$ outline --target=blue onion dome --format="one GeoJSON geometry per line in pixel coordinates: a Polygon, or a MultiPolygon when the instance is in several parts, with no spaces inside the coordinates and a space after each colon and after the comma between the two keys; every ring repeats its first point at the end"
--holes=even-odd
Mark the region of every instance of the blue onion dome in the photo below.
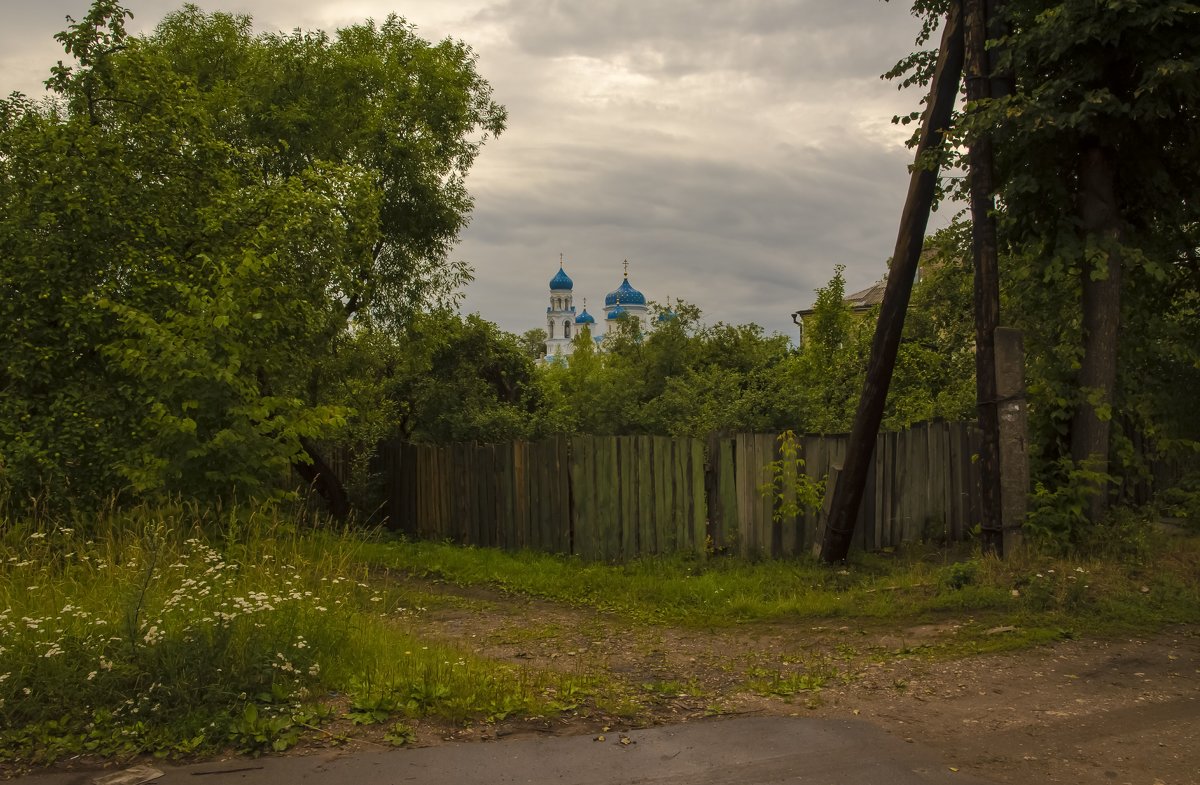
{"type": "Polygon", "coordinates": [[[607,320],[616,320],[627,313],[623,306],[618,303],[607,315],[607,320]]]}
{"type": "Polygon", "coordinates": [[[646,301],[645,296],[639,291],[630,285],[626,274],[625,278],[617,289],[607,294],[605,301],[605,306],[611,306],[618,303],[628,305],[645,305],[646,301]]]}
{"type": "Polygon", "coordinates": [[[571,291],[573,288],[573,281],[565,272],[560,263],[560,269],[553,278],[549,281],[549,287],[551,291],[571,291]]]}
{"type": "Polygon", "coordinates": [[[668,322],[673,320],[676,318],[676,314],[673,311],[668,310],[660,312],[657,318],[657,322],[662,323],[668,322]]]}
{"type": "Polygon", "coordinates": [[[574,321],[577,324],[595,324],[595,318],[589,313],[585,307],[581,313],[577,315],[574,321]]]}

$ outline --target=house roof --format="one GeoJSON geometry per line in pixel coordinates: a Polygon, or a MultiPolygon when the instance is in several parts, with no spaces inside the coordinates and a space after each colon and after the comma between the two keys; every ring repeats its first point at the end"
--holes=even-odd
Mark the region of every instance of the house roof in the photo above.
{"type": "MultiPolygon", "coordinates": [[[[854,311],[859,312],[868,310],[872,307],[881,303],[886,289],[886,279],[876,283],[869,287],[845,296],[842,301],[854,311]]],[[[813,306],[792,313],[793,321],[811,315],[814,310],[813,306]]]]}
{"type": "Polygon", "coordinates": [[[880,281],[867,288],[844,297],[844,302],[854,308],[867,308],[882,303],[885,290],[886,290],[886,281],[880,281]]]}

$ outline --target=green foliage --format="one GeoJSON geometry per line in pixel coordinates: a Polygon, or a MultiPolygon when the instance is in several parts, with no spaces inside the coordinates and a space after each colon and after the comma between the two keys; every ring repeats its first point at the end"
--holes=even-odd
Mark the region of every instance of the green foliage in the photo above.
{"type": "Polygon", "coordinates": [[[677,435],[705,435],[715,430],[766,430],[786,424],[792,416],[779,369],[791,353],[785,335],[766,335],[758,325],[701,325],[699,309],[681,301],[673,307],[670,318],[656,319],[651,329],[643,334],[631,320],[623,320],[605,336],[603,351],[598,351],[586,327],[577,334],[569,364],[546,364],[540,371],[556,402],[556,413],[550,418],[555,427],[568,432],[603,434],[655,433],[677,435]]]}
{"type": "Polygon", "coordinates": [[[398,340],[390,347],[385,377],[385,395],[398,405],[395,434],[412,441],[441,443],[463,441],[497,442],[523,438],[535,438],[552,429],[553,408],[547,405],[546,394],[533,362],[517,338],[475,314],[463,318],[445,309],[413,315],[398,340]]]}
{"type": "Polygon", "coordinates": [[[975,364],[975,343],[973,309],[973,267],[970,246],[970,225],[962,221],[955,221],[926,240],[918,279],[913,289],[882,426],[888,430],[896,430],[920,422],[936,419],[955,421],[972,420],[976,415],[975,364]]]}
{"type": "MultiPolygon", "coordinates": [[[[1024,330],[1034,472],[1042,484],[1035,525],[1042,535],[1065,542],[1087,537],[1088,515],[1071,517],[1080,479],[1062,466],[1081,430],[1074,415],[1091,410],[1113,425],[1107,472],[1116,480],[1114,498],[1127,497],[1152,475],[1150,464],[1190,453],[1200,436],[1200,422],[1190,401],[1200,367],[1200,268],[1196,266],[1200,220],[1194,195],[1200,185],[1200,142],[1191,108],[1200,96],[1200,15],[1188,0],[1147,3],[1096,3],[1091,0],[1014,0],[997,6],[1002,17],[992,28],[1005,32],[987,45],[1015,87],[1009,95],[980,102],[955,120],[948,148],[939,156],[961,165],[966,145],[983,133],[991,134],[995,148],[1004,322],[1024,330]],[[1084,389],[1079,377],[1087,350],[1100,355],[1113,347],[1088,346],[1082,315],[1101,306],[1084,300],[1084,284],[1099,279],[1111,254],[1121,257],[1116,387],[1112,390],[1084,389]],[[1098,153],[1112,168],[1116,216],[1107,234],[1088,225],[1080,209],[1086,157],[1098,153]]],[[[887,75],[909,84],[927,84],[932,75],[932,54],[926,50],[906,57],[887,75]]],[[[924,45],[949,5],[943,0],[918,0],[912,9],[925,23],[917,45],[924,45]]],[[[966,178],[946,178],[947,192],[964,198],[966,178]]]]}
{"type": "Polygon", "coordinates": [[[1050,485],[1038,479],[1031,500],[1030,511],[1024,525],[1026,535],[1044,547],[1060,550],[1067,550],[1089,528],[1086,512],[1090,498],[1095,494],[1098,480],[1107,479],[1103,474],[1087,467],[1076,467],[1068,457],[1059,460],[1058,471],[1065,475],[1065,479],[1050,485]]]}
{"type": "Polygon", "coordinates": [[[503,128],[504,113],[476,73],[471,50],[456,42],[426,43],[398,18],[345,28],[332,38],[322,33],[252,34],[250,18],[183,8],[143,39],[125,33],[126,9],[111,0],[96,0],[86,17],[58,36],[73,63],[55,66],[48,82],[55,96],[39,104],[17,94],[0,102],[0,280],[7,295],[0,304],[0,338],[8,349],[0,375],[0,486],[13,504],[91,505],[108,496],[226,498],[273,494],[285,466],[306,458],[302,442],[350,432],[364,438],[380,428],[351,408],[373,398],[333,371],[357,323],[397,332],[414,312],[464,280],[468,272],[446,256],[471,207],[463,180],[483,141],[503,128]]]}
{"type": "Polygon", "coordinates": [[[1200,566],[1200,540],[1194,537],[1160,541],[1149,535],[1145,521],[1135,526],[1131,519],[1127,531],[1140,531],[1140,549],[1103,547],[1104,562],[1088,552],[1104,544],[1087,542],[1064,556],[1021,550],[1002,561],[965,550],[958,552],[914,548],[895,554],[851,554],[850,563],[838,572],[806,560],[749,563],[735,558],[711,558],[706,561],[654,558],[615,567],[533,552],[514,553],[431,543],[383,543],[366,546],[361,555],[372,564],[404,569],[466,585],[483,584],[511,592],[617,613],[633,621],[703,627],[738,624],[756,620],[834,619],[866,625],[877,619],[915,623],[946,612],[973,619],[961,629],[963,645],[972,650],[995,650],[1059,639],[1062,629],[1096,632],[1153,628],[1163,623],[1200,619],[1200,590],[1193,578],[1200,566]],[[988,635],[987,629],[1018,624],[1023,632],[1007,642],[988,635]]]}
{"type": "Polygon", "coordinates": [[[980,563],[976,560],[951,563],[941,570],[939,576],[939,584],[953,590],[958,590],[977,583],[980,577],[980,563]]]}
{"type": "MultiPolygon", "coordinates": [[[[747,431],[846,432],[851,426],[863,380],[876,318],[873,313],[855,313],[845,301],[844,269],[839,265],[827,285],[817,289],[813,313],[805,317],[803,346],[795,349],[785,335],[766,335],[758,325],[702,324],[698,308],[680,301],[669,318],[654,321],[651,329],[642,334],[632,323],[622,323],[604,339],[603,351],[597,351],[586,329],[575,336],[573,353],[568,364],[548,363],[538,370],[546,386],[547,428],[591,434],[627,434],[650,433],[704,437],[714,432],[747,431]]],[[[914,293],[913,315],[907,329],[886,414],[886,427],[896,429],[933,418],[960,419],[974,415],[973,328],[970,315],[971,277],[965,225],[957,223],[930,239],[926,274],[914,293]]]]}
{"type": "Polygon", "coordinates": [[[415,733],[411,727],[404,723],[394,723],[384,735],[384,740],[394,746],[404,746],[413,742],[416,738],[415,733]]]}
{"type": "Polygon", "coordinates": [[[380,230],[367,257],[348,269],[340,293],[347,312],[369,311],[376,321],[398,327],[425,304],[442,304],[470,276],[467,267],[446,258],[472,207],[464,178],[485,141],[502,132],[507,114],[491,97],[491,88],[475,71],[475,53],[463,43],[448,39],[433,44],[418,37],[412,26],[393,13],[381,24],[369,21],[343,28],[331,36],[323,31],[253,34],[250,16],[205,12],[191,4],[162,21],[146,44],[167,59],[171,71],[194,83],[207,110],[221,123],[223,135],[254,154],[256,165],[266,177],[293,177],[317,161],[353,164],[369,173],[381,192],[375,218],[380,230]]]}
{"type": "Polygon", "coordinates": [[[292,736],[294,703],[307,701],[337,657],[357,608],[365,604],[361,588],[348,577],[363,572],[348,560],[353,543],[315,530],[302,539],[294,525],[267,511],[239,508],[217,513],[179,507],[117,513],[68,525],[51,520],[5,520],[0,593],[4,672],[0,687],[0,756],[27,755],[24,733],[52,729],[66,751],[128,754],[156,750],[193,751],[233,742],[249,748],[282,744],[292,736]],[[226,535],[211,540],[203,527],[223,528],[226,535]]]}
{"type": "Polygon", "coordinates": [[[1187,527],[1194,531],[1200,532],[1200,471],[1196,471],[1184,476],[1179,485],[1162,494],[1158,501],[1162,511],[1166,516],[1180,520],[1187,527]]]}
{"type": "Polygon", "coordinates": [[[826,680],[823,676],[809,673],[787,673],[759,668],[753,668],[748,674],[747,688],[752,692],[766,697],[789,697],[799,692],[818,692],[826,685],[826,680]]]}
{"type": "Polygon", "coordinates": [[[824,497],[826,478],[815,480],[805,472],[805,461],[800,455],[802,444],[794,432],[787,430],[778,437],[780,458],[764,466],[764,472],[770,479],[759,488],[762,495],[774,499],[773,516],[776,521],[793,520],[809,511],[819,510],[824,497]]]}
{"type": "Polygon", "coordinates": [[[546,350],[545,344],[547,339],[547,332],[541,327],[525,331],[520,337],[520,344],[522,349],[526,356],[533,360],[538,360],[545,356],[546,350]]]}
{"type": "Polygon", "coordinates": [[[800,416],[796,427],[805,432],[845,432],[850,429],[862,388],[874,325],[874,315],[855,315],[845,300],[844,266],[838,264],[829,283],[817,290],[812,314],[806,318],[801,352],[785,370],[788,387],[795,392],[800,416]]]}

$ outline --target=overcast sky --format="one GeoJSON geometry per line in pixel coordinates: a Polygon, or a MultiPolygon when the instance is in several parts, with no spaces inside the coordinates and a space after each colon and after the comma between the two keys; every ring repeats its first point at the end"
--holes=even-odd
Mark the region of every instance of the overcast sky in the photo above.
{"type": "MultiPolygon", "coordinates": [[[[477,206],[456,253],[476,270],[463,305],[514,333],[543,325],[549,282],[563,253],[578,305],[586,296],[592,312],[621,281],[622,260],[629,258],[631,282],[653,300],[681,297],[701,307],[706,321],[751,322],[794,336],[790,312],[811,305],[814,291],[843,263],[850,291],[880,279],[894,243],[912,155],[902,144],[909,132],[889,120],[918,106],[918,93],[898,90],[878,76],[911,49],[917,26],[904,0],[435,0],[200,0],[203,9],[251,13],[259,29],[335,28],[396,11],[430,39],[453,36],[470,44],[479,56],[479,69],[510,113],[507,132],[486,145],[467,182],[477,206]]],[[[88,0],[0,0],[0,91],[35,92],[61,52],[52,37],[68,14],[85,14],[88,0]]],[[[128,0],[134,31],[148,30],[180,2],[128,0]]]]}

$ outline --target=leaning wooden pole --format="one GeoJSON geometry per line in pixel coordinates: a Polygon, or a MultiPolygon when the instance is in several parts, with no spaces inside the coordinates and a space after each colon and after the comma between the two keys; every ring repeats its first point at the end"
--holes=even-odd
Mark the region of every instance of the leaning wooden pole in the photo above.
{"type": "Polygon", "coordinates": [[[833,488],[828,517],[819,549],[819,556],[828,563],[843,561],[847,556],[892,375],[912,286],[917,268],[936,187],[937,171],[929,168],[924,160],[927,152],[938,148],[951,119],[963,68],[964,44],[960,2],[953,2],[948,13],[916,154],[916,165],[913,169],[867,369],[867,374],[843,464],[833,488]]]}
{"type": "MultiPolygon", "coordinates": [[[[981,480],[980,528],[982,546],[985,552],[1003,554],[1000,447],[996,366],[995,333],[998,326],[1000,305],[997,238],[993,193],[993,154],[991,133],[976,128],[969,138],[968,162],[974,272],[974,307],[975,311],[977,416],[981,438],[978,464],[981,480]]],[[[991,97],[991,76],[986,45],[988,34],[988,12],[986,0],[964,0],[966,94],[970,113],[978,103],[991,97]]]]}

